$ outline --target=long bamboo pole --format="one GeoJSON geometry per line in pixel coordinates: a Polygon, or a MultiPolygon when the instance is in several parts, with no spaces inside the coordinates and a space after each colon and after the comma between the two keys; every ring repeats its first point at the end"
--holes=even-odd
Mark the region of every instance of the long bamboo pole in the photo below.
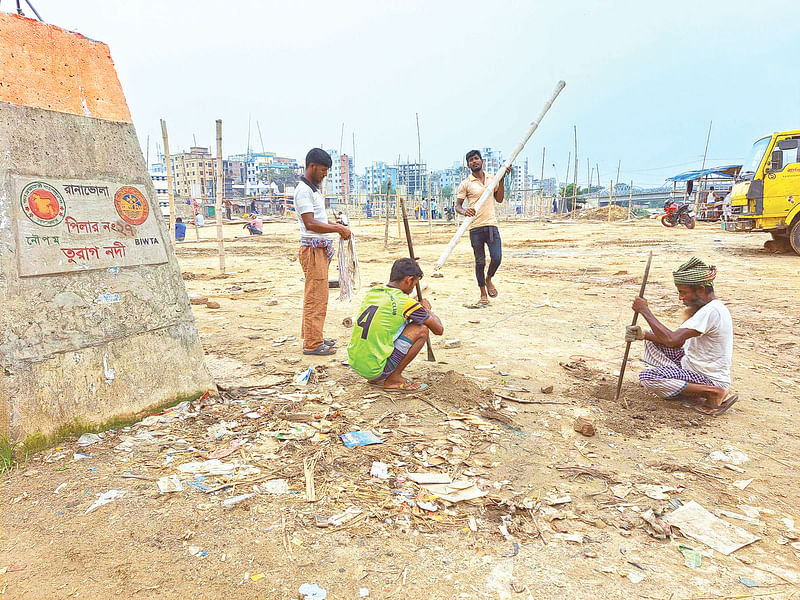
{"type": "MultiPolygon", "coordinates": [[[[494,193],[498,185],[502,180],[509,167],[523,149],[525,145],[538,127],[541,121],[565,86],[565,81],[559,81],[550,97],[544,106],[538,117],[531,125],[521,140],[497,172],[492,178],[479,199],[473,207],[477,212],[494,193]]],[[[443,265],[468,227],[474,217],[466,217],[458,230],[454,235],[437,261],[434,270],[439,270],[443,265]]]]}
{"type": "Polygon", "coordinates": [[[216,123],[217,157],[216,161],[217,179],[217,188],[215,212],[216,212],[216,231],[218,246],[218,250],[220,265],[220,272],[225,274],[225,255],[223,237],[222,205],[223,203],[223,186],[222,131],[222,120],[217,118],[216,123]]]}
{"type": "MultiPolygon", "coordinates": [[[[618,380],[615,396],[615,402],[618,401],[620,394],[627,362],[631,344],[631,342],[627,342],[618,380]]],[[[652,252],[650,250],[640,289],[639,297],[644,297],[644,294],[647,282],[652,259],[652,252]]],[[[634,314],[631,325],[635,326],[637,322],[639,313],[634,311],[634,314]]],[[[625,403],[626,408],[630,408],[626,398],[625,403]]]]}
{"type": "Polygon", "coordinates": [[[164,146],[164,157],[167,179],[169,206],[170,213],[169,222],[169,236],[170,242],[174,247],[175,241],[174,237],[175,225],[175,205],[172,170],[169,146],[167,128],[165,120],[161,119],[160,121],[164,146]]]}

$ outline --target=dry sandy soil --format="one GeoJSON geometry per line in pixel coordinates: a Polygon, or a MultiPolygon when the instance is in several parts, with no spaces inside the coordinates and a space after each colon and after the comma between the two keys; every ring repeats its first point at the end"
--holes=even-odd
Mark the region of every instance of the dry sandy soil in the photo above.
{"type": "MultiPolygon", "coordinates": [[[[210,368],[221,391],[187,409],[152,417],[81,449],[73,438],[32,458],[1,478],[0,588],[4,598],[299,598],[298,587],[307,581],[326,589],[328,599],[358,598],[363,587],[371,598],[437,599],[552,598],[800,598],[800,545],[790,520],[800,519],[798,470],[800,370],[797,303],[800,257],[763,251],[764,236],[727,234],[706,223],[693,230],[667,230],[656,222],[503,223],[504,261],[496,280],[501,295],[486,309],[465,308],[477,299],[469,243],[463,239],[439,279],[431,277],[433,263],[454,230],[453,225],[413,225],[416,246],[429,286],[426,294],[445,323],[445,337],[433,340],[437,362],[415,361],[407,374],[432,386],[417,396],[388,395],[364,383],[345,366],[346,351],[324,360],[301,356],[299,334],[303,282],[294,223],[267,224],[264,237],[242,238],[240,226],[226,225],[227,273],[220,277],[214,242],[185,242],[177,248],[188,292],[218,301],[220,309],[193,306],[210,368]],[[717,295],[729,305],[735,324],[734,387],[741,400],[721,418],[704,417],[677,403],[648,397],[637,384],[638,359],[629,364],[624,392],[629,408],[613,403],[613,390],[624,347],[623,337],[649,249],[655,254],[646,295],[666,324],[678,325],[681,312],[669,272],[694,254],[718,265],[717,295]],[[648,509],[666,513],[691,500],[761,539],[726,556],[673,530],[672,539],[655,539],[641,515],[648,509]],[[451,505],[406,479],[408,472],[436,472],[469,479],[488,495],[451,505]],[[233,476],[194,476],[176,468],[235,448],[222,462],[237,466],[233,476]],[[378,445],[345,449],[337,434],[369,428],[384,440],[378,445]],[[710,459],[710,453],[734,447],[748,456],[740,465],[710,459]],[[160,495],[155,480],[178,474],[184,491],[160,495]],[[595,421],[596,435],[587,438],[572,430],[578,414],[595,421]],[[86,514],[98,494],[115,488],[125,495],[86,514]],[[679,544],[701,552],[702,566],[686,567],[679,544]],[[373,460],[388,464],[389,479],[369,477],[373,460]],[[315,367],[309,386],[292,384],[295,372],[315,367]],[[313,476],[317,501],[308,502],[303,462],[313,476]],[[289,493],[275,495],[262,488],[284,479],[289,493]],[[228,509],[221,503],[246,492],[254,495],[228,509]],[[276,431],[314,438],[278,441],[276,431]],[[444,339],[461,339],[461,348],[444,349],[444,339]],[[350,509],[351,520],[327,520],[350,509]],[[750,578],[761,587],[747,588],[738,578],[750,578]],[[733,483],[753,479],[743,490],[733,483]]],[[[364,288],[386,279],[392,261],[406,253],[392,223],[388,250],[383,249],[383,225],[355,222],[364,288]]],[[[356,312],[359,299],[343,304],[332,289],[326,331],[345,347],[351,331],[341,323],[356,312]]]]}

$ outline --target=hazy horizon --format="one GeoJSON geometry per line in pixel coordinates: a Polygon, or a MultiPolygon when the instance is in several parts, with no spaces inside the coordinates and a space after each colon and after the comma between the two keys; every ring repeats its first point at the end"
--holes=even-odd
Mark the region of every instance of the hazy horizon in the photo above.
{"type": "Polygon", "coordinates": [[[661,185],[667,176],[700,167],[710,120],[713,124],[706,166],[741,162],[757,138],[776,130],[800,128],[800,84],[796,76],[798,3],[780,2],[771,10],[755,10],[748,2],[678,2],[652,7],[633,2],[569,2],[541,7],[523,3],[419,2],[385,5],[363,1],[293,5],[177,1],[159,4],[140,1],[112,4],[91,0],[79,4],[33,0],[45,21],[109,44],[144,152],[149,134],[151,161],[161,137],[159,118],[166,119],[173,153],[197,144],[215,149],[215,119],[222,118],[224,155],[245,152],[250,117],[252,150],[263,149],[255,124],[260,125],[264,149],[301,160],[310,146],[338,149],[344,122],[343,151],[352,155],[354,134],[357,173],[374,160],[418,159],[415,113],[419,113],[423,161],[433,170],[448,167],[472,147],[493,147],[508,155],[561,78],[568,85],[520,157],[529,159],[529,173],[540,176],[542,147],[546,147],[545,175],[563,182],[576,124],[578,133],[578,180],[582,185],[598,163],[602,186],[614,178],[621,159],[620,181],[640,186],[661,185]]]}

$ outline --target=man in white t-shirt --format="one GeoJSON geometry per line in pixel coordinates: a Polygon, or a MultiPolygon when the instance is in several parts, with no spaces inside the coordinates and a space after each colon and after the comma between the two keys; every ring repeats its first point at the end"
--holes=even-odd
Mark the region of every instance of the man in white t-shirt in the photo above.
{"type": "Polygon", "coordinates": [[[294,192],[294,205],[298,220],[301,234],[300,243],[299,260],[305,276],[305,281],[301,333],[304,340],[303,354],[325,356],[335,354],[335,340],[323,338],[323,331],[329,294],[328,287],[328,273],[329,265],[334,253],[332,239],[326,234],[338,234],[344,239],[348,239],[352,233],[344,225],[328,222],[324,196],[319,189],[332,164],[332,160],[329,154],[320,148],[314,148],[307,153],[305,164],[305,172],[294,192]]]}
{"type": "Polygon", "coordinates": [[[702,401],[693,408],[703,414],[717,416],[723,413],[738,399],[738,395],[728,393],[731,383],[731,368],[733,344],[733,329],[731,316],[727,308],[714,294],[713,282],[717,274],[716,267],[707,265],[695,257],[672,273],[680,299],[692,315],[673,332],[654,317],[645,299],[636,297],[632,308],[644,317],[652,329],[646,332],[637,326],[626,326],[625,341],[644,340],[644,352],[643,361],[653,367],[641,372],[640,381],[643,386],[664,398],[683,396],[701,397],[702,401]]]}

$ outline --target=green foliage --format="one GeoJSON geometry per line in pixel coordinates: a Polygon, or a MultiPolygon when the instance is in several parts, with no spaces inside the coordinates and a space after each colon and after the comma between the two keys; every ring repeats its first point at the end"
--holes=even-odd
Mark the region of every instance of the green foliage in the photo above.
{"type": "Polygon", "coordinates": [[[290,169],[270,169],[260,173],[260,178],[262,182],[267,183],[270,181],[274,182],[282,189],[284,189],[286,185],[295,186],[299,181],[299,177],[290,169]]]}
{"type": "Polygon", "coordinates": [[[441,194],[442,198],[449,200],[453,198],[453,190],[452,186],[447,185],[449,186],[444,186],[441,191],[441,194]]]}

